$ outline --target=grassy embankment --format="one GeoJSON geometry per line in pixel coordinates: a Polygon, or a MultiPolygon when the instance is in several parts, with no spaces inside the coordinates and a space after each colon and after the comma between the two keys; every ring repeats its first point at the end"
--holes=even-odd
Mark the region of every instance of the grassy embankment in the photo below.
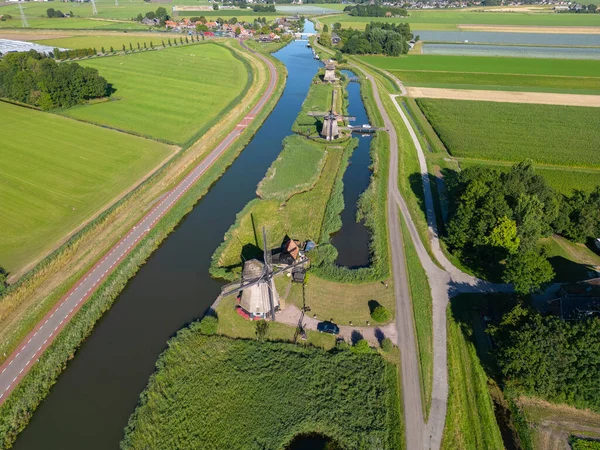
{"type": "MultiPolygon", "coordinates": [[[[210,149],[231,131],[248,104],[254,104],[266,89],[267,79],[266,67],[253,57],[248,57],[256,80],[246,92],[244,97],[227,111],[223,112],[222,127],[210,129],[203,139],[182,152],[148,181],[106,212],[42,262],[5,296],[2,306],[12,308],[9,316],[3,315],[6,326],[2,328],[3,349],[7,354],[69,288],[108,248],[146,212],[155,199],[188,173],[191,168],[205,157],[210,149]]],[[[238,139],[188,192],[181,199],[96,291],[31,370],[0,409],[0,433],[2,445],[9,446],[31,418],[31,414],[46,395],[67,362],[71,358],[81,342],[91,333],[95,323],[110,306],[125,285],[149,256],[174,228],[181,219],[206,192],[211,185],[233,161],[271,111],[283,89],[285,78],[280,76],[275,93],[255,119],[242,133],[238,139]]],[[[279,73],[285,73],[285,68],[276,60],[279,73]]]]}
{"type": "Polygon", "coordinates": [[[497,449],[504,448],[501,434],[494,414],[494,405],[489,391],[492,387],[478,357],[475,343],[477,339],[486,339],[483,329],[475,330],[471,328],[473,321],[472,315],[475,314],[471,309],[469,304],[463,305],[458,297],[453,301],[452,306],[448,311],[447,328],[448,338],[448,367],[449,389],[447,416],[442,445],[442,449],[497,449]]]}
{"type": "Polygon", "coordinates": [[[391,72],[399,78],[407,86],[466,89],[480,89],[591,94],[600,94],[600,61],[592,60],[569,60],[475,56],[419,55],[409,55],[397,58],[389,58],[382,56],[362,56],[360,60],[391,72]]]}
{"type": "Polygon", "coordinates": [[[376,354],[356,354],[347,350],[328,352],[320,349],[299,347],[291,344],[238,340],[200,335],[199,324],[179,332],[159,359],[157,368],[141,398],[141,403],[131,417],[121,445],[122,449],[193,447],[209,442],[216,448],[283,448],[298,434],[321,433],[348,449],[371,447],[397,448],[401,446],[396,367],[376,354]]]}
{"type": "Polygon", "coordinates": [[[355,17],[347,15],[336,15],[328,16],[318,19],[322,22],[327,24],[331,27],[333,23],[340,22],[343,28],[363,29],[370,22],[409,23],[412,30],[458,30],[462,24],[493,25],[540,26],[572,27],[589,26],[600,26],[600,18],[593,14],[557,14],[553,12],[500,12],[494,11],[484,12],[473,9],[467,10],[437,10],[409,11],[409,16],[398,18],[372,17],[355,17]]]}
{"type": "MultiPolygon", "coordinates": [[[[181,46],[179,38],[183,38],[185,46],[185,35],[152,33],[146,32],[133,32],[125,34],[121,33],[99,33],[89,34],[85,31],[80,31],[69,36],[57,37],[44,36],[46,39],[35,39],[31,41],[47,46],[71,49],[90,48],[95,48],[100,54],[103,47],[106,53],[110,53],[111,45],[115,52],[121,53],[123,45],[125,45],[127,53],[130,53],[130,43],[133,48],[133,52],[138,53],[137,44],[143,49],[145,43],[148,51],[151,49],[151,43],[155,49],[163,49],[163,41],[167,49],[169,39],[171,40],[173,48],[181,46]],[[177,40],[177,46],[173,42],[177,40]]],[[[224,41],[221,39],[211,39],[210,42],[219,42],[224,41]]],[[[187,38],[191,41],[191,36],[187,38]]]]}
{"type": "Polygon", "coordinates": [[[3,212],[0,217],[0,265],[10,272],[18,272],[28,264],[49,252],[71,232],[136,183],[174,153],[175,149],[167,145],[26,108],[0,102],[0,114],[6,127],[3,134],[0,156],[3,162],[0,173],[5,182],[0,184],[3,212]]]}

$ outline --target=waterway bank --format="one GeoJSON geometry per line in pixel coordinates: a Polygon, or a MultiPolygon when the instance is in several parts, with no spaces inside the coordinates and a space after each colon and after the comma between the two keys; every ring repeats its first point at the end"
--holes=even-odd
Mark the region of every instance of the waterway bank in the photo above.
{"type": "Polygon", "coordinates": [[[210,255],[239,208],[252,193],[257,181],[280,150],[282,138],[288,131],[317,67],[301,43],[292,43],[275,55],[288,66],[290,80],[277,107],[237,160],[132,279],[112,307],[98,323],[93,333],[82,346],[16,443],[16,448],[116,448],[129,415],[137,403],[139,393],[144,386],[167,339],[183,326],[201,316],[220,289],[220,284],[207,276],[210,255]]]}

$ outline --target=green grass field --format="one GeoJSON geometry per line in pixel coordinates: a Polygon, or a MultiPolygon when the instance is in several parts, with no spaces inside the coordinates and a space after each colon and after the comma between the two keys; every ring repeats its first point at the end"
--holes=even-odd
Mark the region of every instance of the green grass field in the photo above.
{"type": "MultiPolygon", "coordinates": [[[[452,156],[489,160],[517,162],[528,158],[537,163],[579,167],[600,168],[600,135],[596,131],[600,125],[600,115],[595,108],[548,105],[519,104],[433,99],[418,99],[417,103],[452,156]]],[[[565,172],[565,176],[573,176],[569,173],[565,172]]]]}
{"type": "Polygon", "coordinates": [[[292,195],[312,189],[319,178],[328,154],[324,151],[323,146],[296,135],[287,137],[284,141],[284,149],[268,170],[265,176],[258,186],[257,193],[262,199],[273,199],[283,202],[289,199],[292,195]]]}
{"type": "MultiPolygon", "coordinates": [[[[473,340],[474,331],[470,329],[464,331],[471,334],[465,336],[459,322],[452,316],[453,312],[449,308],[448,315],[448,368],[449,388],[447,416],[442,445],[443,450],[456,450],[485,449],[494,450],[504,448],[502,438],[494,414],[494,407],[487,386],[487,377],[480,362],[473,340]]],[[[470,324],[471,309],[456,308],[461,316],[460,320],[470,324]]]]}
{"type": "Polygon", "coordinates": [[[356,29],[363,29],[368,22],[409,23],[414,30],[455,29],[461,24],[502,25],[539,26],[600,26],[600,16],[595,14],[562,14],[539,12],[482,12],[474,10],[459,11],[455,10],[430,10],[414,11],[410,10],[407,18],[363,17],[355,17],[347,15],[337,15],[318,19],[330,25],[336,22],[340,22],[344,28],[352,27],[356,29]]]}
{"type": "Polygon", "coordinates": [[[358,58],[365,62],[386,70],[407,71],[429,71],[486,74],[542,75],[551,75],[569,77],[600,77],[600,60],[568,60],[476,56],[421,55],[409,55],[400,57],[370,56],[363,56],[358,58]]]}
{"type": "Polygon", "coordinates": [[[224,110],[245,88],[248,78],[248,73],[243,63],[234,57],[230,50],[218,45],[209,43],[190,46],[172,47],[161,50],[80,61],[82,65],[95,68],[117,89],[109,101],[75,107],[63,112],[67,116],[120,129],[173,143],[183,144],[199,136],[222,115],[224,110]]]}
{"type": "MultiPolygon", "coordinates": [[[[302,105],[301,110],[296,119],[292,127],[292,131],[306,135],[316,135],[320,128],[322,119],[309,116],[306,113],[310,111],[324,112],[329,110],[331,106],[331,102],[333,87],[328,84],[317,84],[312,86],[307,96],[302,105]]],[[[341,106],[341,102],[340,90],[336,98],[336,108],[339,112],[341,106]]]]}
{"type": "Polygon", "coordinates": [[[172,448],[198,448],[210,443],[211,448],[233,449],[284,448],[296,435],[306,433],[323,433],[344,448],[400,448],[400,418],[397,385],[397,367],[377,354],[355,354],[349,350],[335,352],[284,343],[276,343],[202,336],[198,331],[198,324],[177,334],[161,357],[137,408],[131,417],[121,445],[121,449],[172,448]]]}
{"type": "MultiPolygon", "coordinates": [[[[71,30],[78,29],[101,30],[147,30],[147,27],[136,22],[118,22],[106,20],[100,20],[80,18],[64,19],[54,19],[32,18],[27,20],[30,28],[43,29],[58,29],[71,30]]],[[[7,28],[22,28],[20,16],[13,16],[13,18],[4,22],[0,21],[0,29],[7,28]]]]}
{"type": "Polygon", "coordinates": [[[540,243],[546,251],[548,258],[554,269],[556,274],[553,282],[570,282],[586,280],[595,277],[595,272],[594,267],[600,266],[600,255],[596,254],[583,244],[571,242],[566,239],[559,236],[554,236],[542,239],[540,243]]]}
{"type": "Polygon", "coordinates": [[[544,92],[591,94],[599,95],[600,91],[600,77],[575,77],[501,74],[483,73],[466,73],[435,71],[400,71],[394,70],[390,71],[401,80],[407,86],[431,87],[436,88],[501,90],[544,92]]]}
{"type": "MultiPolygon", "coordinates": [[[[563,166],[534,165],[536,173],[543,176],[551,187],[563,194],[570,195],[576,190],[591,191],[595,186],[600,185],[600,170],[575,168],[563,166]]],[[[496,169],[508,171],[513,163],[509,162],[504,162],[476,160],[465,158],[460,158],[459,163],[462,168],[478,165],[485,165],[496,169]]]]}
{"type": "Polygon", "coordinates": [[[3,163],[0,167],[0,196],[2,200],[2,212],[0,216],[0,264],[10,271],[16,271],[49,251],[70,232],[89,218],[169,155],[170,150],[166,145],[53,115],[0,102],[0,115],[3,127],[0,157],[3,163]]]}
{"type": "MultiPolygon", "coordinates": [[[[159,43],[162,48],[162,41],[165,36],[155,33],[145,33],[141,34],[133,33],[117,33],[119,34],[109,35],[102,34],[94,35],[76,36],[52,39],[35,40],[34,42],[47,46],[72,49],[85,48],[96,48],[99,53],[104,46],[106,52],[109,52],[111,46],[117,51],[122,51],[122,46],[125,45],[127,49],[131,43],[136,50],[138,42],[143,47],[144,41],[149,48],[151,41],[156,47],[159,43]]],[[[174,38],[175,36],[167,34],[166,38],[174,38]]]]}

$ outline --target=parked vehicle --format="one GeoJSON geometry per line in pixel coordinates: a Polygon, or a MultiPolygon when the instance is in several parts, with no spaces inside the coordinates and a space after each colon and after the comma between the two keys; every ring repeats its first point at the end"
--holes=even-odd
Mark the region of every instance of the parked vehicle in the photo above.
{"type": "Polygon", "coordinates": [[[332,322],[328,321],[323,321],[325,322],[320,322],[317,326],[318,331],[319,331],[323,333],[328,333],[334,335],[338,335],[340,330],[338,326],[332,322]]]}

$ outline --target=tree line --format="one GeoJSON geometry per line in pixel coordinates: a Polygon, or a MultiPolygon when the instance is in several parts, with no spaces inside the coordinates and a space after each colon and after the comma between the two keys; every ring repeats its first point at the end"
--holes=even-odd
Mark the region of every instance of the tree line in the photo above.
{"type": "Polygon", "coordinates": [[[53,59],[30,49],[30,52],[11,53],[6,55],[0,62],[0,97],[27,104],[46,110],[57,108],[67,108],[91,99],[110,96],[113,90],[111,85],[92,68],[83,67],[75,63],[58,63],[53,59]]]}
{"type": "MultiPolygon", "coordinates": [[[[340,49],[343,53],[352,54],[382,54],[390,56],[397,56],[408,53],[409,47],[408,43],[413,37],[410,29],[410,25],[406,23],[397,24],[372,22],[367,24],[364,31],[349,29],[342,29],[339,23],[334,24],[334,30],[341,40],[340,49]]],[[[322,32],[319,38],[319,44],[329,47],[332,46],[330,33],[322,32]]]]}
{"type": "Polygon", "coordinates": [[[479,269],[487,276],[500,277],[503,281],[514,284],[516,292],[522,294],[532,293],[554,278],[554,271],[539,243],[540,238],[558,234],[576,242],[584,242],[588,239],[600,236],[600,185],[590,192],[576,191],[570,196],[562,195],[550,187],[542,176],[535,175],[531,161],[517,163],[507,172],[481,166],[467,168],[448,182],[450,203],[449,216],[445,240],[452,253],[468,265],[479,269]]]}
{"type": "Polygon", "coordinates": [[[583,321],[565,321],[553,316],[542,316],[534,310],[518,305],[505,315],[498,325],[490,326],[488,330],[495,345],[495,356],[506,387],[515,389],[526,394],[543,398],[549,401],[570,404],[580,408],[589,408],[600,412],[600,390],[597,383],[600,378],[600,318],[593,318],[583,321]]]}
{"type": "Polygon", "coordinates": [[[397,7],[384,7],[380,5],[358,5],[348,6],[344,8],[344,12],[347,12],[350,16],[369,17],[384,17],[389,16],[402,17],[406,17],[408,14],[406,9],[397,7]]]}
{"type": "Polygon", "coordinates": [[[157,20],[160,26],[164,26],[166,21],[170,19],[169,15],[164,7],[159,7],[154,11],[150,11],[144,14],[143,16],[140,12],[135,19],[131,19],[141,23],[145,18],[152,21],[157,20]]]}

